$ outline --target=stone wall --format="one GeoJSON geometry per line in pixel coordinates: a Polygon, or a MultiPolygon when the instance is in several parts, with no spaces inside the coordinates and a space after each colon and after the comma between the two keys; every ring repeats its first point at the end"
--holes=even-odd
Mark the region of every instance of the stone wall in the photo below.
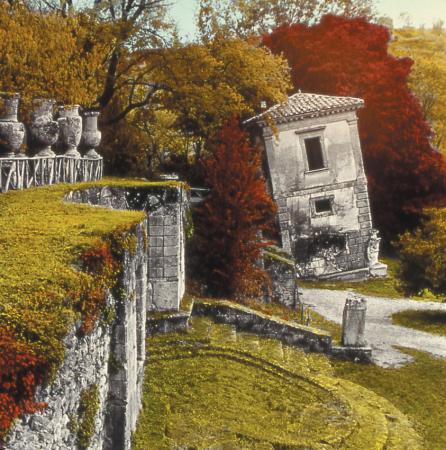
{"type": "Polygon", "coordinates": [[[222,301],[212,301],[196,300],[193,306],[192,315],[203,316],[210,316],[217,322],[235,325],[240,330],[247,331],[277,339],[289,345],[297,346],[305,349],[309,351],[318,352],[330,353],[332,345],[332,340],[330,334],[324,331],[295,323],[268,316],[264,314],[243,306],[228,302],[222,301]]]}
{"type": "Polygon", "coordinates": [[[67,197],[68,201],[87,203],[91,205],[105,206],[117,209],[123,209],[146,210],[148,218],[148,310],[155,311],[178,310],[180,302],[184,294],[185,288],[185,219],[188,202],[184,188],[169,186],[158,186],[143,188],[91,188],[80,191],[74,191],[67,197]]]}
{"type": "Polygon", "coordinates": [[[82,424],[82,415],[80,409],[82,393],[93,387],[97,388],[99,404],[94,420],[94,429],[88,449],[102,449],[125,450],[130,449],[130,438],[136,424],[137,415],[141,405],[141,393],[144,358],[145,320],[147,280],[146,274],[147,260],[144,241],[144,235],[146,231],[146,220],[134,230],[137,240],[137,248],[133,255],[126,253],[123,259],[123,272],[122,277],[116,289],[108,294],[108,307],[116,310],[116,319],[110,324],[99,322],[91,333],[81,337],[78,332],[80,323],[75,326],[65,339],[66,351],[64,362],[58,371],[54,381],[48,386],[38,388],[36,400],[48,403],[48,407],[41,413],[26,415],[17,422],[9,437],[5,449],[10,450],[61,450],[78,448],[78,430],[82,424]]]}
{"type": "Polygon", "coordinates": [[[281,303],[290,308],[297,308],[298,300],[298,290],[296,272],[293,262],[281,257],[280,256],[270,252],[264,252],[263,265],[271,280],[271,294],[272,300],[281,303]]]}
{"type": "Polygon", "coordinates": [[[148,218],[149,226],[148,231],[149,243],[149,309],[157,311],[178,310],[180,301],[184,294],[185,288],[185,243],[183,227],[183,221],[184,205],[182,201],[165,205],[149,214],[148,218]]]}
{"type": "Polygon", "coordinates": [[[98,407],[94,419],[94,429],[88,449],[96,450],[129,450],[131,446],[131,434],[135,428],[141,404],[141,397],[146,349],[145,344],[148,310],[177,310],[185,288],[184,251],[184,220],[186,200],[183,188],[173,186],[153,188],[121,188],[97,187],[71,192],[65,199],[69,201],[119,209],[146,210],[148,217],[132,231],[137,239],[136,252],[125,252],[122,262],[123,268],[118,285],[108,295],[108,310],[114,311],[112,323],[99,322],[88,336],[79,336],[79,322],[65,338],[66,350],[65,359],[54,380],[49,386],[38,388],[37,401],[47,402],[48,406],[42,413],[23,416],[11,432],[6,446],[6,450],[64,450],[80,448],[78,431],[82,425],[81,399],[84,392],[93,388],[97,393],[98,407]]]}

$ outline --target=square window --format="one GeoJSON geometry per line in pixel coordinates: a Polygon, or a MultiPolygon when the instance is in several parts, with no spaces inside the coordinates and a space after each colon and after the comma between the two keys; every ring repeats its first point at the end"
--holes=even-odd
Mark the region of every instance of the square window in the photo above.
{"type": "Polygon", "coordinates": [[[325,168],[325,163],[324,161],[322,145],[320,137],[313,137],[304,139],[304,141],[306,152],[308,164],[308,170],[310,171],[317,170],[325,168]]]}
{"type": "Polygon", "coordinates": [[[317,214],[329,212],[331,213],[332,211],[332,203],[330,199],[326,197],[326,199],[314,200],[315,211],[317,214]]]}

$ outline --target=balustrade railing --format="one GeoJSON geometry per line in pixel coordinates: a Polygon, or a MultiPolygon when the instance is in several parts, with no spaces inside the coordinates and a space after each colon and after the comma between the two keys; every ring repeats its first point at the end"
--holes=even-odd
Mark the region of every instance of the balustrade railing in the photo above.
{"type": "Polygon", "coordinates": [[[0,192],[6,192],[12,189],[24,189],[36,186],[50,185],[60,183],[71,183],[93,181],[101,179],[103,174],[103,158],[90,158],[86,157],[80,158],[61,155],[51,157],[32,157],[10,158],[0,158],[0,192]]]}
{"type": "Polygon", "coordinates": [[[81,117],[79,113],[79,105],[61,105],[55,115],[54,110],[55,101],[47,99],[37,98],[33,101],[32,122],[25,124],[18,121],[19,94],[0,92],[0,192],[6,192],[12,189],[23,189],[35,186],[92,181],[101,179],[103,174],[103,159],[96,150],[101,140],[101,132],[97,129],[99,112],[85,109],[81,117]],[[27,145],[28,154],[22,153],[26,134],[28,134],[27,145]],[[53,146],[63,154],[56,155],[53,146]],[[78,147],[83,149],[84,156],[79,152],[78,147]]]}

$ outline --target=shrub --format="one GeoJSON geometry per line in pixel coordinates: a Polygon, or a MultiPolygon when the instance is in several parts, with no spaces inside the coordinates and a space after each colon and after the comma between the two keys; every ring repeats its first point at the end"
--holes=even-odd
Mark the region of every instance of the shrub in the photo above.
{"type": "Polygon", "coordinates": [[[401,259],[401,265],[400,274],[405,290],[409,293],[417,293],[424,289],[428,289],[436,293],[446,293],[446,209],[427,209],[425,212],[425,217],[419,228],[412,232],[406,232],[399,239],[397,243],[401,259]]]}
{"type": "Polygon", "coordinates": [[[262,240],[262,231],[269,230],[275,211],[275,205],[267,192],[261,170],[261,154],[259,149],[250,145],[246,134],[240,128],[237,120],[233,118],[225,124],[218,136],[213,154],[205,162],[206,182],[210,190],[210,194],[198,212],[196,220],[196,233],[203,274],[211,293],[218,295],[228,295],[240,298],[259,295],[263,290],[267,281],[266,273],[257,266],[261,253],[261,249],[266,245],[262,240]]]}

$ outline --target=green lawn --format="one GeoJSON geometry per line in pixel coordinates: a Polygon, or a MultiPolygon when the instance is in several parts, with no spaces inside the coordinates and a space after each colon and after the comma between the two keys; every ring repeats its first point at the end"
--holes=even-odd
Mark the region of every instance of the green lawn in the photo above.
{"type": "Polygon", "coordinates": [[[391,402],[411,419],[415,427],[424,438],[426,450],[439,450],[446,449],[446,435],[444,428],[446,421],[446,360],[432,357],[425,353],[408,350],[404,350],[415,358],[415,362],[398,369],[386,369],[373,365],[367,365],[331,360],[336,375],[359,384],[371,390],[384,397],[391,402]]]}
{"type": "MultiPolygon", "coordinates": [[[[147,341],[150,358],[146,370],[144,393],[144,405],[133,440],[133,450],[185,448],[192,449],[263,449],[288,448],[293,449],[314,448],[318,441],[335,442],[354,431],[355,423],[343,402],[324,387],[303,376],[296,376],[270,364],[278,358],[283,363],[282,344],[277,341],[259,337],[248,333],[236,333],[231,326],[214,324],[207,318],[193,318],[193,328],[186,333],[154,336],[147,341]]],[[[288,356],[292,369],[300,374],[307,374],[309,364],[314,371],[323,372],[330,369],[327,358],[318,354],[308,360],[301,350],[290,349],[288,356]]]]}
{"type": "Polygon", "coordinates": [[[402,311],[391,316],[394,323],[409,328],[413,328],[435,334],[446,336],[446,311],[402,311]]]}
{"type": "MultiPolygon", "coordinates": [[[[386,369],[373,365],[366,365],[340,361],[335,359],[330,360],[337,376],[357,383],[375,392],[388,400],[409,417],[425,440],[425,448],[435,450],[446,449],[446,435],[443,431],[446,420],[446,391],[445,387],[446,379],[446,359],[437,359],[425,353],[411,350],[405,350],[415,358],[415,362],[398,369],[386,369]]],[[[446,335],[446,312],[416,311],[406,311],[393,315],[394,322],[406,326],[437,334],[446,335]]],[[[335,340],[339,340],[341,330],[339,325],[327,320],[313,311],[311,325],[330,332],[335,340]]],[[[272,315],[279,315],[284,307],[280,305],[272,305],[270,309],[272,315]]]]}

